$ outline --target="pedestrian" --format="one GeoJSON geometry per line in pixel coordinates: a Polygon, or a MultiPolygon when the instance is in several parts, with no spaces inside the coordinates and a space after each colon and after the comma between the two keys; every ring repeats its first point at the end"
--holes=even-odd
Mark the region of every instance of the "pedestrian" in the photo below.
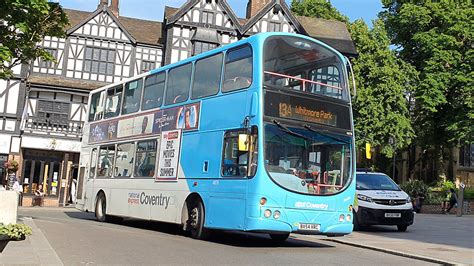
{"type": "Polygon", "coordinates": [[[23,200],[22,193],[23,191],[22,187],[19,182],[18,178],[15,177],[14,179],[13,190],[14,191],[18,194],[18,206],[22,206],[22,198],[23,200]]]}
{"type": "Polygon", "coordinates": [[[450,210],[455,206],[457,207],[457,196],[455,190],[452,188],[450,188],[450,192],[449,205],[448,209],[446,210],[446,214],[449,214],[450,210]]]}

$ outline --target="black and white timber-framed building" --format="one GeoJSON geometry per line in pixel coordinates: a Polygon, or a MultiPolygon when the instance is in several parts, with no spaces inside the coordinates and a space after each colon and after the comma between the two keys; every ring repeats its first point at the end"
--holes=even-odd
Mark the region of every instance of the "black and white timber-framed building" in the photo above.
{"type": "MultiPolygon", "coordinates": [[[[283,0],[248,0],[246,18],[238,18],[225,0],[188,0],[181,8],[166,7],[163,23],[119,16],[119,0],[99,0],[97,9],[92,12],[65,9],[70,21],[65,38],[47,37],[39,44],[56,58],[56,62],[46,62],[38,60],[14,69],[15,76],[9,80],[0,80],[0,161],[14,159],[20,161],[20,168],[17,174],[23,184],[25,196],[42,183],[51,205],[65,205],[68,201],[69,188],[77,173],[82,129],[85,118],[89,91],[110,83],[118,81],[170,63],[176,62],[219,46],[234,42],[260,32],[276,31],[293,32],[308,35],[325,42],[350,58],[356,55],[355,48],[345,24],[337,21],[295,16],[283,0]]],[[[30,204],[27,195],[24,204],[30,204]]]]}

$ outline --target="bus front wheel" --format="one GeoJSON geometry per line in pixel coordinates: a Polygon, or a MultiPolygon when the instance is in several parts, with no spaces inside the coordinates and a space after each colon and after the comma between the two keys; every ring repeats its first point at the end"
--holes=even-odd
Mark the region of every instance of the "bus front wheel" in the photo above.
{"type": "Polygon", "coordinates": [[[95,215],[97,220],[101,222],[105,222],[106,220],[106,199],[104,194],[103,193],[99,193],[97,197],[95,209],[95,215]]]}
{"type": "Polygon", "coordinates": [[[191,237],[195,239],[206,239],[209,235],[209,230],[204,227],[205,217],[204,207],[202,202],[200,200],[196,200],[191,203],[188,208],[188,227],[190,230],[191,237]]]}

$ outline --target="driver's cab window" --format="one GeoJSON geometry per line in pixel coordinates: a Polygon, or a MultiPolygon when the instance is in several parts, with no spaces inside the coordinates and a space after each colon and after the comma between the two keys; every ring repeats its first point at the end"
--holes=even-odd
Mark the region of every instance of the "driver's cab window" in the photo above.
{"type": "Polygon", "coordinates": [[[225,133],[224,140],[223,150],[222,173],[222,177],[245,177],[247,172],[248,151],[239,151],[239,134],[244,134],[248,131],[244,130],[237,130],[235,131],[230,131],[225,133]]]}

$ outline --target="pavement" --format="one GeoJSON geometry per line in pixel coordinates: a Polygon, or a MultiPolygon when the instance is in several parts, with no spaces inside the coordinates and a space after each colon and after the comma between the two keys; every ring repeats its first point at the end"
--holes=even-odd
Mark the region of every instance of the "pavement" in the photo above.
{"type": "MultiPolygon", "coordinates": [[[[397,232],[396,227],[384,226],[374,226],[365,231],[359,231],[344,237],[329,238],[316,236],[291,235],[297,239],[319,239],[392,254],[438,264],[453,265],[474,265],[474,215],[459,217],[448,215],[416,214],[414,225],[410,226],[406,232],[397,232]]],[[[10,241],[0,254],[0,265],[24,264],[33,265],[63,265],[55,250],[51,246],[41,229],[36,226],[34,219],[27,217],[20,217],[19,222],[29,225],[33,230],[33,234],[22,241],[10,241]]]]}
{"type": "Polygon", "coordinates": [[[357,231],[348,236],[337,238],[327,238],[331,241],[388,253],[435,263],[451,265],[474,265],[474,215],[467,215],[460,217],[454,215],[432,214],[415,214],[415,223],[408,228],[407,232],[398,232],[396,226],[373,226],[364,231],[357,231]]]}

